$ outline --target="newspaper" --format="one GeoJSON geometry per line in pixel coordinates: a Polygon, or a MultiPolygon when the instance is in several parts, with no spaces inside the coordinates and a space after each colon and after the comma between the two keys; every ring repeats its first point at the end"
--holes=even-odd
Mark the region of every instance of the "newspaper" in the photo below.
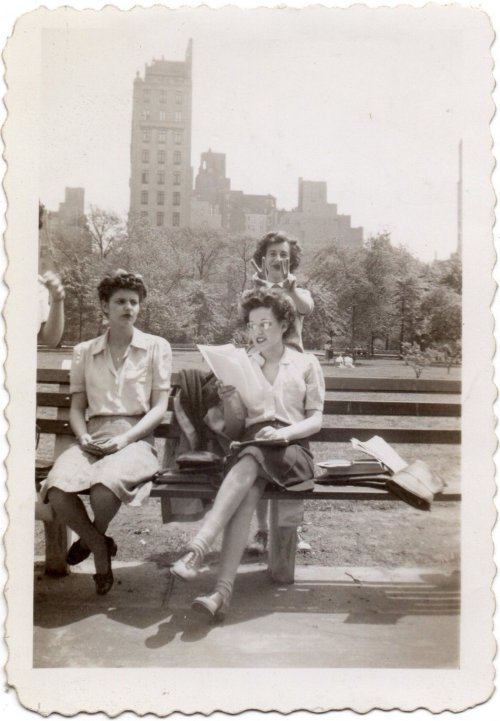
{"type": "Polygon", "coordinates": [[[262,394],[263,387],[244,349],[238,349],[232,344],[214,346],[198,345],[197,346],[205,360],[217,378],[225,384],[234,386],[240,395],[243,402],[246,406],[254,402],[256,397],[262,394]]]}
{"type": "Polygon", "coordinates": [[[408,464],[395,450],[380,437],[375,435],[367,441],[363,442],[355,438],[351,438],[351,443],[354,448],[368,454],[382,463],[394,473],[396,473],[406,467],[408,464]]]}

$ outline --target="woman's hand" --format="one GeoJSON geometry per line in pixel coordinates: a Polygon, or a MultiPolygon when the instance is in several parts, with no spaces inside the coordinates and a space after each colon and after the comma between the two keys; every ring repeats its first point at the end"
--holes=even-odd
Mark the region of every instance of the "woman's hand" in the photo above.
{"type": "Polygon", "coordinates": [[[289,273],[285,279],[283,283],[283,288],[287,290],[291,293],[295,292],[296,284],[296,276],[293,276],[295,275],[289,273]]]}
{"type": "Polygon", "coordinates": [[[274,284],[269,281],[264,279],[257,273],[255,273],[252,277],[252,282],[253,282],[255,286],[260,287],[267,288],[272,286],[274,284]]]}
{"type": "Polygon", "coordinates": [[[125,435],[126,434],[122,434],[113,437],[105,441],[98,441],[98,447],[102,454],[103,455],[107,455],[112,454],[122,449],[127,446],[130,442],[125,435]]]}
{"type": "Polygon", "coordinates": [[[277,429],[271,426],[265,426],[257,432],[255,438],[263,440],[288,440],[285,431],[287,429],[277,429]]]}
{"type": "Polygon", "coordinates": [[[87,433],[83,433],[78,439],[79,444],[82,449],[86,452],[99,457],[102,457],[103,453],[101,449],[92,438],[91,434],[87,433]]]}
{"type": "Polygon", "coordinates": [[[221,400],[224,401],[230,400],[233,395],[237,393],[236,388],[231,385],[224,385],[221,381],[217,381],[216,384],[217,392],[221,400]]]}

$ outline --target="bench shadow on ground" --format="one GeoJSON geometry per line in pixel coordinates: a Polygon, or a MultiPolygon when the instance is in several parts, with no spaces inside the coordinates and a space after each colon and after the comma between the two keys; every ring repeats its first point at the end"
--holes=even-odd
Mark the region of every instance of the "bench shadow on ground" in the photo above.
{"type": "MultiPolygon", "coordinates": [[[[140,629],[149,629],[154,632],[144,640],[147,648],[161,648],[177,638],[188,643],[203,639],[218,625],[191,610],[191,602],[196,596],[212,591],[215,579],[215,567],[191,583],[184,583],[171,577],[168,570],[150,562],[117,568],[115,572],[115,586],[106,597],[96,596],[90,570],[59,578],[45,577],[38,568],[35,579],[34,625],[43,629],[62,628],[97,615],[105,615],[112,621],[140,629]]],[[[227,627],[275,614],[314,613],[344,616],[342,623],[349,624],[393,625],[406,616],[458,616],[460,612],[460,573],[421,573],[413,582],[369,581],[358,579],[346,572],[326,580],[298,579],[294,585],[281,585],[270,580],[266,569],[260,564],[246,566],[245,572],[239,573],[230,611],[222,624],[227,627]]]]}

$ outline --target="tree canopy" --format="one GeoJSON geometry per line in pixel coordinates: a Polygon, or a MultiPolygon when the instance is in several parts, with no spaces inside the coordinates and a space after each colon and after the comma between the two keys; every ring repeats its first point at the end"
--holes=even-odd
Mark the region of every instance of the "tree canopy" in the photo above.
{"type": "MultiPolygon", "coordinates": [[[[58,226],[51,232],[50,245],[55,263],[66,287],[66,319],[65,342],[73,343],[94,336],[101,330],[102,320],[96,290],[100,278],[110,269],[122,267],[143,275],[148,292],[139,320],[139,327],[179,343],[217,343],[243,337],[239,328],[238,301],[243,290],[248,287],[253,273],[250,262],[257,240],[243,234],[231,235],[226,231],[204,227],[179,228],[156,228],[141,220],[131,220],[127,225],[115,214],[93,207],[72,231],[58,226]]],[[[353,249],[332,243],[313,252],[304,247],[302,266],[298,272],[298,284],[309,289],[315,301],[315,310],[305,321],[303,335],[305,348],[321,348],[329,337],[337,349],[362,347],[371,350],[378,346],[400,350],[403,343],[417,343],[424,348],[431,344],[457,343],[461,336],[461,261],[457,255],[427,264],[412,256],[406,248],[393,246],[387,233],[368,238],[362,247],[353,249]]]]}

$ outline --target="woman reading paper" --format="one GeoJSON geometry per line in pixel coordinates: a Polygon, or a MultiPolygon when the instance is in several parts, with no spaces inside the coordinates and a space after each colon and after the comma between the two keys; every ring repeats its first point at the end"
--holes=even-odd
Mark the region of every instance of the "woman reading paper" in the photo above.
{"type": "Polygon", "coordinates": [[[219,534],[223,532],[223,538],[218,579],[213,593],[194,599],[193,608],[219,620],[229,607],[234,581],[245,546],[252,515],[267,482],[282,486],[291,491],[313,488],[314,467],[313,458],[306,439],[321,429],[325,387],[322,371],[315,356],[297,351],[286,346],[286,338],[296,321],[296,310],[288,298],[277,289],[259,289],[245,292],[241,301],[241,311],[248,328],[254,352],[248,355],[260,382],[261,391],[245,406],[234,388],[225,386],[221,389],[227,435],[244,442],[255,441],[239,448],[228,461],[225,477],[216,497],[214,504],[203,525],[182,556],[171,568],[171,574],[186,581],[195,578],[203,563],[204,557],[219,534]],[[263,441],[273,445],[259,445],[263,441]]]}

